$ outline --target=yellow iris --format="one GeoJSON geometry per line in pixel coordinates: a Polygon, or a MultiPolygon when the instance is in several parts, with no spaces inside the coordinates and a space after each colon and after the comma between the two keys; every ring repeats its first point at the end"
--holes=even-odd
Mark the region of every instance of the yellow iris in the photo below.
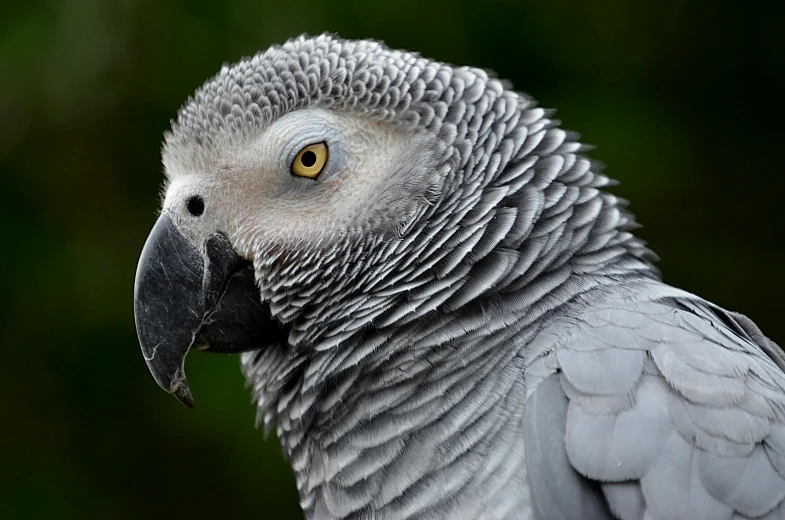
{"type": "Polygon", "coordinates": [[[292,174],[303,177],[314,179],[322,172],[327,161],[328,155],[328,150],[325,142],[312,144],[305,147],[298,153],[292,164],[291,169],[292,174]]]}

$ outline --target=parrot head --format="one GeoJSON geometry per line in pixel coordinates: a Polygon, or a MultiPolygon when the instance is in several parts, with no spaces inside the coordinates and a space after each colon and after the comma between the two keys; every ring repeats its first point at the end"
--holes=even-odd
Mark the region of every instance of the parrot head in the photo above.
{"type": "Polygon", "coordinates": [[[412,55],[390,55],[381,44],[370,42],[348,44],[324,35],[316,39],[301,38],[224,69],[197,91],[181,110],[165,140],[162,157],[166,176],[161,212],[143,248],[137,270],[134,295],[137,332],[145,359],[157,383],[189,407],[193,402],[184,373],[184,358],[191,348],[213,352],[241,352],[274,349],[302,352],[337,344],[390,308],[395,294],[374,290],[406,255],[394,249],[442,195],[441,185],[452,160],[443,139],[423,126],[412,99],[426,94],[422,80],[419,93],[405,86],[402,64],[415,68],[422,59],[412,55]],[[363,317],[336,310],[350,302],[363,317]],[[386,63],[402,69],[394,78],[382,66],[386,63]],[[372,68],[361,61],[375,61],[372,68]]]}

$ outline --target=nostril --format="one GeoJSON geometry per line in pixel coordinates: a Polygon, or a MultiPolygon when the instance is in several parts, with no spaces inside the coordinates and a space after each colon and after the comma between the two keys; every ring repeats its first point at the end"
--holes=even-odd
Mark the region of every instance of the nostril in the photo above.
{"type": "Polygon", "coordinates": [[[191,197],[187,200],[186,205],[187,209],[192,216],[198,217],[202,215],[204,211],[205,207],[204,201],[201,196],[196,195],[191,197]]]}

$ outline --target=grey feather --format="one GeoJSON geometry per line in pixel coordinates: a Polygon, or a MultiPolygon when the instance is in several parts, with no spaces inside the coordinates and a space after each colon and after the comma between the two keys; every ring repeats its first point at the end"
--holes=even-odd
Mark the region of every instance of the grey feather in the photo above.
{"type": "Polygon", "coordinates": [[[734,510],[710,494],[705,488],[696,468],[696,448],[674,431],[668,436],[657,460],[641,481],[641,486],[647,506],[655,518],[666,520],[692,519],[709,520],[729,520],[734,510]]]}
{"type": "Polygon", "coordinates": [[[602,481],[616,482],[641,479],[656,462],[672,429],[667,412],[668,391],[662,383],[648,375],[639,387],[637,401],[632,408],[616,413],[589,413],[579,406],[569,406],[566,434],[566,446],[571,464],[583,474],[602,481]]]}
{"type": "Polygon", "coordinates": [[[615,516],[621,520],[643,520],[646,510],[645,500],[640,486],[637,482],[630,481],[619,483],[609,483],[602,486],[603,491],[612,510],[615,516]]]}
{"type": "Polygon", "coordinates": [[[540,383],[528,402],[524,419],[525,427],[524,432],[533,508],[537,518],[549,518],[555,520],[612,519],[613,517],[608,510],[598,485],[584,478],[570,466],[565,448],[564,437],[568,402],[560,387],[558,376],[554,375],[540,383]]]}
{"type": "Polygon", "coordinates": [[[571,385],[580,392],[589,394],[610,395],[627,394],[633,389],[640,379],[644,362],[644,353],[637,350],[614,349],[606,348],[587,352],[562,350],[557,350],[557,358],[565,376],[571,385]]]}
{"type": "Polygon", "coordinates": [[[785,478],[775,472],[762,446],[758,444],[749,455],[744,457],[723,457],[700,451],[696,459],[702,481],[710,493],[742,514],[755,518],[764,515],[782,503],[785,493],[785,478]]]}

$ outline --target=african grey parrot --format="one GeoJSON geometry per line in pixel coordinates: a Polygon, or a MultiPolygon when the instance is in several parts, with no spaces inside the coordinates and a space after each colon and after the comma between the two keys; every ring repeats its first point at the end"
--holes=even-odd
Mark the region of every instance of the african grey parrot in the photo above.
{"type": "Polygon", "coordinates": [[[301,37],[224,68],[189,99],[166,136],[163,154],[166,179],[162,211],[142,251],[135,286],[135,314],[142,351],[157,384],[191,405],[182,363],[189,348],[239,353],[265,430],[274,427],[294,473],[306,518],[726,520],[754,518],[785,519],[785,357],[751,320],[661,282],[650,249],[630,232],[637,226],[623,201],[603,189],[612,183],[583,152],[587,149],[529,98],[482,70],[439,63],[371,41],[348,41],[324,35],[301,37]]]}

